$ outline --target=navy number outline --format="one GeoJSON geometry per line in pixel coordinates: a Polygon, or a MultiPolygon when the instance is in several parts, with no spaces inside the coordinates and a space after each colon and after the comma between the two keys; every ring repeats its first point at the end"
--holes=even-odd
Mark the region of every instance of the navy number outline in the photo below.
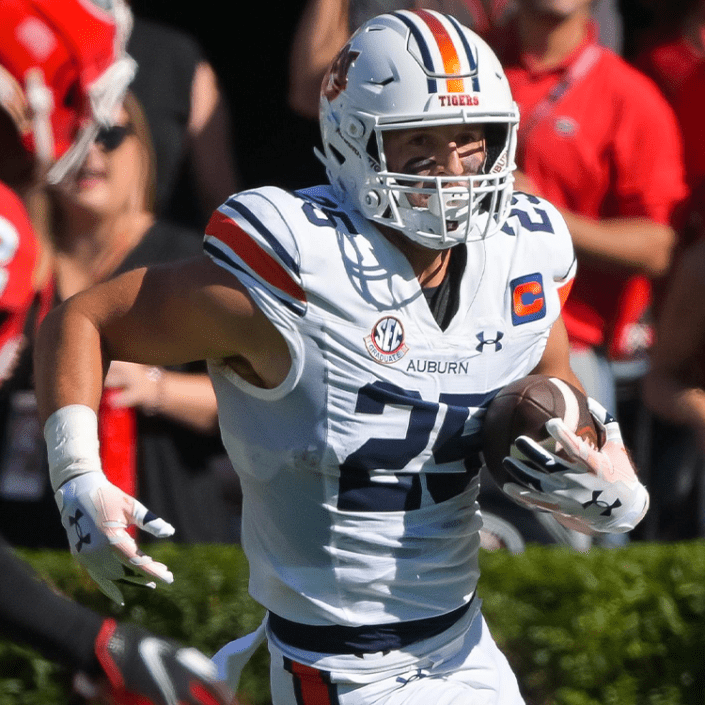
{"type": "MultiPolygon", "coordinates": [[[[512,227],[507,221],[513,217],[516,217],[523,228],[530,232],[544,232],[554,234],[555,231],[548,215],[544,209],[537,207],[541,202],[537,197],[530,194],[523,194],[532,206],[531,210],[512,208],[507,219],[501,229],[509,235],[515,236],[516,234],[512,227]],[[531,218],[531,211],[538,217],[538,222],[531,218]]],[[[516,198],[512,198],[512,206],[517,203],[516,198]]]]}
{"type": "Polygon", "coordinates": [[[420,509],[422,500],[422,474],[417,472],[391,472],[397,480],[393,483],[377,482],[371,476],[375,469],[399,471],[424,451],[427,446],[440,409],[445,405],[445,415],[431,451],[436,463],[441,464],[463,460],[465,472],[423,473],[428,492],[434,502],[439,503],[460,494],[477,474],[481,466],[479,433],[464,435],[464,428],[472,407],[484,406],[494,396],[494,392],[479,394],[440,394],[438,402],[425,401],[416,390],[406,390],[391,383],[379,381],[362,386],[358,393],[355,413],[382,415],[388,406],[405,407],[411,409],[405,438],[371,438],[341,463],[337,507],[342,510],[387,512],[420,509]]]}
{"type": "Polygon", "coordinates": [[[349,215],[334,201],[324,196],[314,196],[310,194],[299,194],[303,200],[302,208],[304,213],[311,224],[318,227],[332,227],[337,229],[338,225],[342,223],[350,234],[357,234],[358,232],[353,223],[349,215]]]}

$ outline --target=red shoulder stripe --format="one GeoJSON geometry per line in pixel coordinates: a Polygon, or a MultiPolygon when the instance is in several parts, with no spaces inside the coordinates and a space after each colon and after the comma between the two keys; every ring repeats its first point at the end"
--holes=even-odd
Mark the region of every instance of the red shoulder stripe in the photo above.
{"type": "Polygon", "coordinates": [[[207,235],[217,239],[229,248],[238,256],[255,272],[268,283],[299,301],[306,302],[306,295],[304,291],[283,266],[253,241],[249,234],[230,218],[217,211],[212,216],[205,231],[207,235]]]}

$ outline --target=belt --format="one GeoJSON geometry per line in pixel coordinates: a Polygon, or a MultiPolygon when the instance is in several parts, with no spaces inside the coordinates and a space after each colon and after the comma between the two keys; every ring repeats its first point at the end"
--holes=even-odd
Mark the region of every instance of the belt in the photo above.
{"type": "Polygon", "coordinates": [[[384,652],[401,649],[414,643],[440,634],[458,621],[469,609],[474,599],[474,595],[471,600],[454,611],[437,616],[416,620],[374,625],[367,625],[356,627],[337,625],[322,626],[301,624],[288,620],[273,613],[269,613],[269,627],[274,636],[283,643],[298,649],[333,654],[360,654],[384,652]]]}

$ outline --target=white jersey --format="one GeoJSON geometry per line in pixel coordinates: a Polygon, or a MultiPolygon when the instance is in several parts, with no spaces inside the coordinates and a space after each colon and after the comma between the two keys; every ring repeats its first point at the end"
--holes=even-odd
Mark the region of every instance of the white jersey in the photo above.
{"type": "Polygon", "coordinates": [[[489,401],[502,386],[529,373],[538,364],[576,268],[567,226],[554,207],[538,198],[516,193],[511,214],[502,231],[484,242],[467,244],[467,262],[460,285],[459,309],[445,331],[438,326],[406,257],[366,219],[337,200],[330,187],[317,187],[293,194],[272,187],[235,195],[215,213],[206,231],[205,252],[240,280],[288,342],[293,362],[287,379],[275,389],[263,390],[244,381],[221,361],[210,361],[209,368],[217,396],[223,441],[241,480],[243,495],[243,546],[250,562],[250,594],[273,613],[302,624],[355,626],[421,619],[451,612],[472,598],[477,583],[480,517],[477,505],[481,418],[489,401]]]}

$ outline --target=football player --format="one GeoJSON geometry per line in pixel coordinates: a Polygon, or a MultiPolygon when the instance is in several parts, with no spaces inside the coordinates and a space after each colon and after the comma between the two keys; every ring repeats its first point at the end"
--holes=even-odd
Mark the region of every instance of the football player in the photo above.
{"type": "MultiPolygon", "coordinates": [[[[560,312],[575,271],[574,253],[564,220],[549,202],[512,191],[517,113],[504,72],[489,46],[450,16],[419,10],[387,13],[365,23],[337,56],[323,84],[320,109],[323,160],[330,183],[291,193],[269,186],[232,196],[214,213],[206,231],[204,257],[163,267],[137,270],[81,294],[50,313],[41,330],[35,369],[52,482],[68,534],[74,544],[79,531],[101,537],[75,554],[118,600],[117,584],[128,566],[156,582],[165,570],[139,551],[126,528],[145,519],[143,509],[106,480],[99,463],[95,412],[107,363],[113,358],[158,365],[206,358],[216,392],[222,436],[243,488],[242,542],[250,563],[250,592],[268,611],[265,630],[270,649],[272,697],[276,705],[313,702],[364,703],[466,702],[517,705],[523,702],[515,676],[488,633],[475,592],[482,521],[477,502],[481,458],[480,431],[484,409],[502,385],[533,372],[551,374],[581,386],[569,367],[567,338],[560,312]]],[[[615,422],[597,407],[607,439],[600,449],[587,447],[558,424],[554,429],[573,459],[564,461],[528,443],[525,461],[510,466],[516,481],[505,486],[519,501],[563,514],[586,531],[626,531],[641,519],[649,497],[626,456],[615,422]]],[[[235,673],[236,648],[223,669],[235,673]]]]}
{"type": "MultiPolygon", "coordinates": [[[[0,7],[0,385],[10,377],[24,339],[23,335],[37,290],[35,283],[40,246],[25,204],[31,202],[35,189],[47,181],[56,182],[80,164],[101,126],[109,124],[134,73],[135,63],[123,52],[131,15],[118,0],[4,0],[0,7]]],[[[215,705],[232,701],[218,679],[215,665],[200,652],[186,648],[134,626],[104,618],[55,593],[22,565],[4,542],[0,541],[0,631],[3,636],[26,643],[76,672],[76,691],[94,701],[110,703],[133,703],[215,705]]]]}

